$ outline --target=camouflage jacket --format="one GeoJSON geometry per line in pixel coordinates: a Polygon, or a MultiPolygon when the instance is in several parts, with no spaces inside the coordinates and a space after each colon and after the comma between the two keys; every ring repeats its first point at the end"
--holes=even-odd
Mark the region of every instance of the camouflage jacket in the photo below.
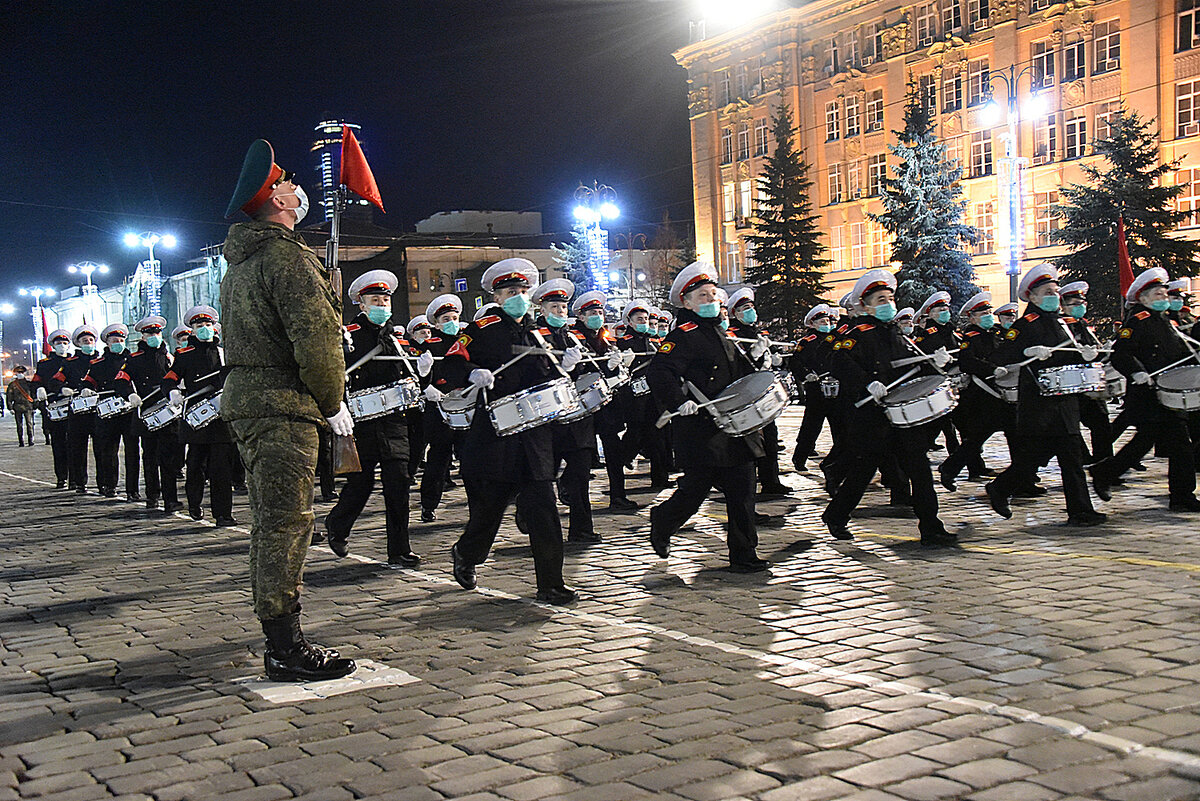
{"type": "Polygon", "coordinates": [[[320,424],[337,412],[345,390],[340,314],[326,272],[315,254],[296,233],[277,223],[252,221],[231,226],[223,251],[229,267],[221,283],[220,303],[227,375],[221,405],[221,417],[226,420],[271,417],[310,420],[320,424]]]}

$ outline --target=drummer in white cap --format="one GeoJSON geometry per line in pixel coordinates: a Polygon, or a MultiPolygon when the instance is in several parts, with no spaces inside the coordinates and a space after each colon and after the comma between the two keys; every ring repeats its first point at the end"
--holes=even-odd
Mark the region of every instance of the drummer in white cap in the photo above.
{"type": "Polygon", "coordinates": [[[563,543],[552,484],[555,477],[551,429],[547,424],[499,437],[483,405],[562,377],[548,356],[528,355],[501,370],[513,357],[514,348],[541,348],[546,340],[535,328],[530,293],[539,283],[539,269],[525,258],[511,258],[495,263],[484,272],[481,289],[492,294],[500,309],[469,324],[434,370],[435,386],[444,391],[474,387],[478,399],[471,427],[466,433],[461,450],[461,470],[470,510],[465,530],[451,550],[454,578],[465,589],[476,588],[476,566],[486,561],[507,507],[515,500],[520,505],[522,517],[530,536],[537,582],[537,599],[558,606],[575,601],[575,593],[563,584],[563,543]]]}
{"type": "Polygon", "coordinates": [[[650,544],[659,556],[667,559],[672,536],[699,508],[714,486],[724,493],[728,520],[727,541],[730,571],[742,573],[766,571],[770,563],[757,556],[758,539],[754,513],[755,460],[765,455],[761,431],[735,437],[718,430],[709,412],[700,410],[699,400],[715,398],[733,382],[753,372],[753,366],[719,326],[721,306],[717,290],[717,271],[709,264],[697,261],[683,269],[672,283],[670,302],[679,309],[678,325],[662,343],[646,371],[651,390],[660,407],[676,413],[674,438],[677,466],[684,471],[672,496],[651,510],[650,544]]]}
{"type": "Polygon", "coordinates": [[[1060,316],[1061,299],[1058,271],[1052,264],[1042,264],[1029,269],[1019,283],[1018,296],[1027,303],[1026,312],[1004,335],[1003,344],[997,350],[995,361],[1004,366],[997,368],[996,377],[1004,377],[1012,370],[1019,370],[1015,435],[1010,444],[1012,463],[985,488],[992,508],[1003,517],[1011,518],[1010,499],[1021,487],[1026,486],[1039,467],[1055,455],[1058,459],[1070,526],[1092,526],[1105,522],[1106,516],[1095,511],[1088,490],[1082,463],[1078,394],[1042,395],[1037,384],[1037,374],[1044,369],[1084,363],[1083,355],[1074,347],[1060,316]],[[1027,360],[1034,360],[1025,366],[1016,365],[1027,360]]]}
{"type": "MultiPolygon", "coordinates": [[[[97,414],[93,446],[97,453],[97,476],[100,494],[105,497],[115,497],[117,485],[120,479],[120,447],[124,444],[125,488],[127,501],[140,503],[139,480],[139,444],[137,434],[132,425],[134,416],[130,410],[117,415],[101,417],[97,414]]],[[[97,392],[106,397],[118,393],[124,395],[124,383],[130,379],[127,367],[131,357],[126,345],[128,327],[121,323],[114,323],[101,330],[101,340],[106,344],[105,352],[91,364],[87,380],[97,392]],[[118,381],[123,382],[118,388],[118,381]]]]}
{"type": "Polygon", "coordinates": [[[819,303],[805,314],[804,323],[807,330],[799,339],[789,362],[789,367],[798,385],[803,387],[804,399],[804,414],[797,436],[793,459],[793,465],[798,472],[807,472],[807,460],[815,454],[816,443],[826,419],[830,422],[832,437],[835,424],[831,409],[835,402],[835,397],[826,398],[820,387],[820,379],[829,373],[829,363],[835,338],[832,330],[838,313],[827,304],[819,303]]]}
{"type": "Polygon", "coordinates": [[[898,310],[895,320],[895,324],[900,332],[905,336],[913,336],[916,330],[915,321],[916,313],[912,307],[905,307],[898,310]]]}
{"type": "MultiPolygon", "coordinates": [[[[1168,459],[1169,507],[1171,511],[1200,512],[1200,501],[1195,497],[1196,479],[1194,451],[1188,428],[1187,412],[1165,406],[1155,390],[1173,386],[1170,380],[1160,379],[1176,363],[1191,365],[1195,374],[1196,354],[1177,333],[1169,318],[1168,273],[1161,268],[1150,268],[1138,275],[1128,289],[1126,300],[1130,305],[1113,347],[1112,363],[1129,381],[1125,402],[1134,416],[1137,433],[1114,456],[1092,465],[1091,472],[1097,495],[1106,500],[1113,482],[1155,448],[1168,459]]],[[[1194,384],[1175,388],[1195,389],[1194,384]]]]}
{"type": "MultiPolygon", "coordinates": [[[[855,434],[850,438],[848,467],[845,477],[836,488],[821,518],[832,536],[844,540],[853,538],[847,524],[872,478],[890,456],[894,456],[910,487],[911,504],[918,517],[921,544],[926,547],[940,547],[955,544],[955,537],[948,532],[938,516],[938,502],[926,450],[928,446],[930,424],[902,427],[892,426],[879,406],[889,391],[888,384],[897,383],[908,368],[894,366],[893,361],[912,357],[914,352],[899,335],[892,322],[896,312],[894,298],[896,277],[885,269],[871,269],[855,282],[851,297],[867,311],[865,317],[834,344],[831,370],[840,383],[840,395],[849,400],[847,429],[855,434]],[[863,397],[871,400],[860,407],[853,404],[863,397]]],[[[892,486],[893,494],[901,488],[892,486]]]]}
{"type": "Polygon", "coordinates": [[[45,408],[46,401],[61,399],[60,392],[65,385],[60,375],[67,362],[71,339],[70,331],[61,328],[50,332],[48,342],[52,351],[37,362],[31,384],[35,391],[35,396],[42,408],[42,418],[44,433],[48,438],[52,449],[54,468],[58,489],[66,488],[69,476],[69,463],[67,441],[68,419],[55,420],[50,417],[45,408]]]}
{"type": "MultiPolygon", "coordinates": [[[[1084,355],[1093,355],[1092,361],[1098,360],[1102,345],[1091,325],[1087,322],[1089,284],[1084,281],[1075,281],[1063,285],[1060,291],[1064,322],[1080,345],[1089,346],[1095,350],[1095,356],[1090,352],[1084,355]]],[[[1086,393],[1079,397],[1081,422],[1090,431],[1092,448],[1090,455],[1085,450],[1084,459],[1086,465],[1112,456],[1114,436],[1109,416],[1107,402],[1104,397],[1086,393]]]]}
{"type": "MultiPolygon", "coordinates": [[[[61,395],[69,397],[79,394],[95,394],[95,389],[85,380],[93,360],[96,356],[99,331],[95,326],[84,324],[73,330],[71,338],[77,352],[67,358],[57,377],[62,382],[61,395]]],[[[92,410],[83,412],[72,411],[68,419],[67,442],[71,488],[80,494],[87,493],[88,476],[87,459],[88,442],[94,437],[96,413],[92,410]]],[[[93,450],[96,461],[96,468],[99,473],[99,461],[93,443],[93,450]]]]}
{"type": "Polygon", "coordinates": [[[650,465],[650,487],[656,491],[670,486],[668,469],[667,436],[664,430],[655,426],[659,413],[648,392],[638,393],[637,388],[658,345],[651,337],[651,303],[634,299],[623,310],[622,318],[626,325],[626,332],[617,339],[617,347],[626,353],[631,374],[631,382],[620,389],[621,403],[625,413],[626,429],[622,439],[622,452],[617,456],[622,464],[628,464],[640,453],[648,458],[650,465]]]}
{"type": "Polygon", "coordinates": [[[1170,281],[1167,286],[1168,294],[1168,317],[1176,326],[1183,327],[1190,326],[1192,322],[1189,306],[1189,299],[1190,279],[1183,278],[1170,281]]]}
{"type": "Polygon", "coordinates": [[[1010,302],[997,306],[994,311],[1000,334],[1012,327],[1015,323],[1019,313],[1019,305],[1015,302],[1010,302]]]}
{"type": "MultiPolygon", "coordinates": [[[[116,381],[117,392],[128,399],[135,409],[161,401],[161,381],[171,366],[171,358],[162,337],[166,319],[156,314],[141,318],[133,327],[141,337],[136,349],[131,352],[125,371],[129,377],[127,381],[116,381]]],[[[146,509],[156,509],[163,494],[164,481],[170,462],[164,460],[164,434],[162,430],[149,430],[136,411],[132,416],[131,424],[137,436],[141,455],[146,509]]],[[[178,504],[177,498],[173,495],[168,500],[178,504]]]]}
{"type": "MultiPolygon", "coordinates": [[[[456,432],[449,427],[439,411],[438,402],[445,397],[446,392],[434,383],[434,375],[421,377],[425,402],[420,424],[421,441],[413,454],[409,472],[414,474],[424,451],[424,465],[420,486],[421,522],[434,522],[446,488],[455,444],[459,438],[456,432]]],[[[410,336],[419,350],[435,359],[444,357],[465,325],[461,320],[462,302],[455,294],[442,294],[427,305],[425,313],[410,321],[410,336]]],[[[489,309],[485,306],[480,313],[481,317],[489,309]]]]}

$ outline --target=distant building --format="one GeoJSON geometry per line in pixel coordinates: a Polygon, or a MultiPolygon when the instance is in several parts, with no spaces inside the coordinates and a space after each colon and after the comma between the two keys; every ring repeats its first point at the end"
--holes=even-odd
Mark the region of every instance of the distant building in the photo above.
{"type": "Polygon", "coordinates": [[[466,233],[516,235],[542,235],[542,218],[540,212],[494,211],[488,210],[441,211],[415,224],[417,234],[455,234],[466,233]]]}
{"type": "MultiPolygon", "coordinates": [[[[342,120],[323,120],[314,128],[315,136],[311,150],[316,160],[315,168],[318,178],[317,190],[313,192],[312,204],[319,206],[326,221],[332,220],[336,191],[338,186],[343,125],[349,127],[365,150],[361,135],[361,126],[342,120]]],[[[348,192],[347,204],[342,218],[356,218],[369,221],[372,217],[369,203],[352,192],[348,192]]]]}

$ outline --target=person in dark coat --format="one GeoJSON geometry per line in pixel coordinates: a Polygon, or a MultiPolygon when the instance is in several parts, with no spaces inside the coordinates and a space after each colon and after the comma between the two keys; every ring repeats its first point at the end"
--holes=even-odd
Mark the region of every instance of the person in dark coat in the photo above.
{"type": "MultiPolygon", "coordinates": [[[[456,444],[462,439],[459,433],[449,427],[439,410],[437,403],[445,393],[427,384],[426,404],[422,422],[422,431],[428,446],[420,487],[422,522],[434,522],[445,490],[456,444]]],[[[465,325],[461,320],[462,301],[454,294],[442,294],[427,305],[425,317],[431,330],[428,337],[418,347],[436,359],[444,357],[465,325]]]]}
{"type": "MultiPolygon", "coordinates": [[[[1107,401],[1103,394],[1087,393],[1079,397],[1081,424],[1089,430],[1092,447],[1090,457],[1085,453],[1085,463],[1092,463],[1112,456],[1114,437],[1108,411],[1107,401]]],[[[1061,286],[1061,300],[1064,316],[1063,321],[1079,344],[1094,347],[1099,354],[1102,344],[1086,319],[1088,282],[1077,281],[1061,286]]]]}
{"type": "Polygon", "coordinates": [[[130,426],[139,439],[146,509],[156,509],[161,498],[169,504],[178,505],[178,498],[174,491],[174,482],[169,474],[172,464],[164,446],[166,435],[163,429],[150,430],[139,415],[148,403],[151,407],[162,400],[162,379],[171,368],[172,360],[162,336],[166,323],[164,317],[153,315],[140,319],[133,328],[142,336],[135,351],[131,353],[125,368],[128,379],[116,381],[116,391],[131,402],[135,409],[130,426]],[[173,489],[171,495],[164,495],[164,487],[169,486],[173,489]]]}
{"type": "Polygon", "coordinates": [[[61,392],[65,385],[58,377],[67,361],[71,338],[70,333],[65,329],[57,329],[49,334],[51,353],[38,361],[31,382],[37,402],[43,407],[43,424],[52,449],[54,469],[58,489],[65,488],[70,477],[67,429],[70,421],[66,418],[52,419],[46,409],[47,404],[64,399],[61,392]]]}
{"type": "Polygon", "coordinates": [[[822,389],[822,378],[828,377],[830,358],[834,341],[833,329],[836,312],[826,304],[816,304],[804,317],[806,332],[801,335],[789,360],[788,365],[798,386],[802,387],[804,399],[804,412],[801,424],[798,430],[792,464],[798,472],[806,472],[808,459],[814,457],[816,442],[827,419],[833,435],[834,418],[830,410],[836,396],[826,397],[822,389]]]}
{"type": "Polygon", "coordinates": [[[633,356],[630,366],[631,382],[621,388],[622,405],[625,413],[626,428],[622,438],[621,464],[628,464],[640,453],[650,461],[651,489],[660,490],[670,486],[667,470],[666,435],[655,425],[658,415],[644,373],[657,346],[650,336],[651,304],[633,299],[623,310],[626,332],[617,339],[617,347],[633,356]]]}
{"type": "MultiPolygon", "coordinates": [[[[106,417],[96,416],[94,447],[98,450],[98,459],[101,471],[98,477],[101,495],[115,498],[120,475],[120,448],[124,445],[124,463],[126,498],[129,502],[140,502],[139,483],[139,443],[133,427],[133,410],[106,417]]],[[[127,366],[131,356],[126,346],[128,327],[118,323],[107,326],[100,334],[106,351],[93,363],[86,379],[101,396],[101,400],[114,395],[123,395],[118,389],[118,382],[128,382],[127,366]]]]}
{"type": "MultiPolygon", "coordinates": [[[[96,414],[94,407],[87,410],[72,410],[68,419],[67,431],[70,484],[77,494],[86,494],[88,480],[87,457],[88,445],[91,441],[97,477],[101,474],[100,453],[95,447],[94,441],[96,414]]],[[[85,380],[96,354],[99,331],[93,326],[85,324],[75,329],[72,335],[72,341],[78,351],[67,359],[54,378],[61,383],[60,395],[67,397],[97,395],[96,390],[85,380]]]]}

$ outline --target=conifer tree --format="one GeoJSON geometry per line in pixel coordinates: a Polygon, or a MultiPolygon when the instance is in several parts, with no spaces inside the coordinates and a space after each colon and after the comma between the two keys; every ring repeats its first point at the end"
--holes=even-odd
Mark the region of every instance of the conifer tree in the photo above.
{"type": "Polygon", "coordinates": [[[597,288],[595,277],[592,271],[590,247],[585,229],[580,223],[572,227],[570,240],[559,245],[551,243],[552,259],[560,265],[566,278],[572,281],[575,287],[575,296],[597,288]]]}

